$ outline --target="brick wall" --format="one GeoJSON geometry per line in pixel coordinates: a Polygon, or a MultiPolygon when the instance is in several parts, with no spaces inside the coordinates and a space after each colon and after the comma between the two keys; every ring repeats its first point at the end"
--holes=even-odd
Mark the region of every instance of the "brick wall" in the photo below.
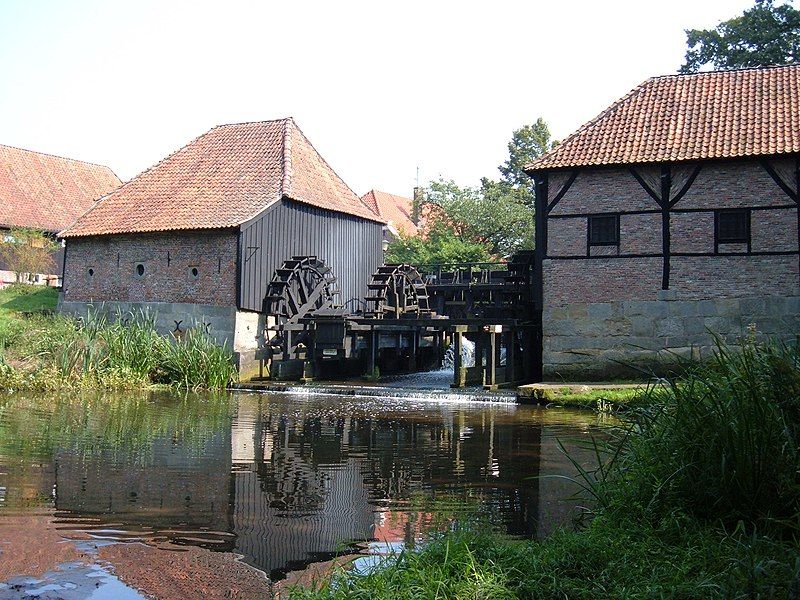
{"type": "Polygon", "coordinates": [[[599,303],[605,301],[643,299],[655,300],[661,285],[662,263],[660,258],[651,258],[621,259],[613,258],[594,258],[589,260],[575,259],[556,260],[546,259],[543,266],[544,282],[544,308],[565,306],[586,301],[587,298],[598,298],[599,303]]]}
{"type": "MultiPolygon", "coordinates": [[[[589,169],[580,173],[548,219],[548,257],[543,267],[545,306],[561,306],[576,302],[596,303],[610,300],[653,300],[661,288],[662,234],[660,209],[625,166],[589,169]],[[620,213],[620,245],[591,247],[585,261],[574,257],[587,255],[586,236],[587,214],[620,213]],[[625,258],[626,254],[644,255],[646,258],[625,258]],[[637,214],[624,214],[630,211],[653,211],[637,214]],[[598,258],[617,254],[618,258],[598,258]]],[[[714,209],[751,207],[751,252],[796,252],[798,248],[796,207],[781,208],[793,203],[756,160],[705,163],[687,193],[673,208],[670,216],[671,252],[670,287],[687,298],[745,297],[758,293],[788,294],[795,292],[800,282],[797,255],[775,256],[723,256],[748,251],[747,244],[720,244],[718,249],[720,256],[674,256],[678,254],[714,254],[714,209]]],[[[636,168],[653,189],[659,189],[659,168],[636,168]]],[[[693,169],[693,165],[673,169],[673,195],[693,169]]],[[[550,194],[557,193],[566,177],[561,172],[555,179],[550,194]]],[[[788,168],[785,160],[775,160],[772,165],[782,174],[788,168]]]]}
{"type": "MultiPolygon", "coordinates": [[[[654,368],[675,357],[711,351],[714,333],[735,342],[753,325],[760,335],[791,338],[800,331],[800,267],[798,263],[797,208],[756,160],[705,163],[685,196],[670,210],[670,251],[669,290],[662,290],[662,218],[658,204],[648,195],[627,168],[599,168],[582,171],[549,217],[547,257],[543,263],[543,370],[545,379],[575,379],[607,378],[616,374],[634,374],[637,368],[654,368]],[[750,244],[718,244],[715,255],[715,209],[750,208],[750,244]],[[588,214],[620,213],[620,245],[587,247],[588,214]]],[[[636,169],[653,190],[660,190],[660,166],[636,169]]],[[[689,179],[695,165],[673,168],[673,195],[689,179]]],[[[787,161],[773,161],[774,168],[790,182],[793,174],[787,161]]],[[[556,194],[566,179],[564,172],[551,179],[550,194],[556,194]]]]}
{"type": "Polygon", "coordinates": [[[236,234],[231,230],[212,230],[199,232],[170,232],[147,234],[103,236],[69,239],[67,243],[64,288],[64,301],[106,301],[187,303],[230,306],[236,305],[236,234]],[[144,274],[140,276],[137,272],[137,265],[144,266],[144,274]],[[193,267],[197,269],[196,277],[192,272],[193,267]]]}
{"type": "MultiPolygon", "coordinates": [[[[658,209],[658,206],[626,169],[594,169],[581,172],[550,214],[559,215],[579,213],[590,213],[658,209]]],[[[555,181],[550,190],[551,195],[556,194],[559,186],[555,181]]]]}

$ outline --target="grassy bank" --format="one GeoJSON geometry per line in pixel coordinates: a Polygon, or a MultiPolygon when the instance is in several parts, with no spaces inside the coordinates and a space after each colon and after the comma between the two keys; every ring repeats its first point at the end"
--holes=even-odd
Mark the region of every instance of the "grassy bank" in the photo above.
{"type": "Polygon", "coordinates": [[[135,388],[161,384],[189,389],[226,387],[235,376],[232,353],[226,348],[218,347],[210,337],[192,328],[179,338],[161,336],[156,332],[152,314],[121,315],[110,321],[101,316],[92,315],[83,322],[52,314],[57,297],[55,290],[30,286],[13,286],[0,291],[0,390],[26,389],[46,391],[65,388],[135,388]]]}
{"type": "Polygon", "coordinates": [[[595,507],[586,526],[574,531],[561,531],[541,542],[512,540],[496,534],[457,530],[432,538],[420,553],[410,552],[389,559],[386,568],[365,576],[341,571],[316,591],[293,589],[296,598],[800,598],[800,350],[796,347],[749,342],[735,352],[721,346],[715,360],[690,366],[679,382],[666,381],[645,391],[641,400],[630,405],[627,422],[614,431],[610,441],[596,445],[601,464],[595,472],[583,472],[580,480],[595,507]]]}

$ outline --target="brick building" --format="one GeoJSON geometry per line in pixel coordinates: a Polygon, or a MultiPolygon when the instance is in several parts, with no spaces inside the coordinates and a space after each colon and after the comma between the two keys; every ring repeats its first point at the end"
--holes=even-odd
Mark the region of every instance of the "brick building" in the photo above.
{"type": "MultiPolygon", "coordinates": [[[[117,188],[122,183],[109,167],[8,146],[0,145],[0,243],[11,228],[22,228],[39,230],[54,236],[57,232],[73,223],[79,216],[88,210],[97,199],[117,188]]],[[[52,257],[52,264],[47,273],[38,274],[38,279],[43,283],[56,284],[63,268],[63,251],[59,249],[52,257]]],[[[16,281],[16,275],[11,269],[12,265],[0,263],[0,286],[16,281]]]]}
{"type": "Polygon", "coordinates": [[[296,255],[314,255],[324,260],[338,277],[343,302],[365,296],[368,280],[381,262],[381,219],[340,179],[290,118],[281,120],[219,126],[204,134],[104,198],[60,235],[66,240],[65,278],[60,310],[70,314],[85,314],[91,306],[112,313],[145,310],[157,316],[157,325],[163,332],[184,331],[187,327],[202,326],[221,343],[226,342],[236,354],[242,376],[253,374],[260,361],[265,329],[264,301],[271,278],[284,261],[296,255]]]}
{"type": "Polygon", "coordinates": [[[682,355],[701,352],[712,344],[711,332],[733,339],[743,335],[753,325],[762,335],[793,336],[800,331],[799,264],[800,124],[800,66],[766,68],[657,77],[644,82],[527,168],[536,185],[537,261],[542,277],[538,300],[542,308],[542,362],[544,379],[610,376],[667,351],[682,355]]]}

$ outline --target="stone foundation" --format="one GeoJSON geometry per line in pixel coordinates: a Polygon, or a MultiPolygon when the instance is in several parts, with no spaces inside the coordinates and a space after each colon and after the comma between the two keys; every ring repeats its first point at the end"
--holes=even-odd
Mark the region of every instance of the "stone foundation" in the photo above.
{"type": "Polygon", "coordinates": [[[85,319],[90,312],[105,314],[109,320],[114,320],[120,315],[124,318],[137,314],[146,313],[154,317],[157,331],[164,335],[185,331],[189,328],[195,327],[204,329],[219,345],[225,345],[233,350],[241,381],[260,376],[263,372],[262,357],[265,316],[259,313],[238,310],[233,306],[220,306],[205,304],[154,302],[98,302],[66,301],[60,296],[58,308],[59,313],[85,319]]]}
{"type": "Polygon", "coordinates": [[[623,376],[642,376],[643,372],[658,372],[681,358],[700,357],[710,354],[714,346],[714,335],[733,343],[745,336],[754,334],[759,338],[794,339],[800,332],[800,292],[790,296],[764,296],[741,298],[722,298],[699,300],[682,300],[676,291],[660,291],[658,301],[619,301],[587,304],[577,303],[543,310],[543,371],[545,380],[600,380],[623,376]]]}

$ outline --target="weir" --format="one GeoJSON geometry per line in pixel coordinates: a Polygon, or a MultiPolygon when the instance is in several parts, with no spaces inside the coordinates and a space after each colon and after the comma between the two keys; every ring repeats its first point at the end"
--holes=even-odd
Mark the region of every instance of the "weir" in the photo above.
{"type": "Polygon", "coordinates": [[[541,350],[541,326],[534,298],[534,253],[521,251],[507,262],[428,265],[387,264],[379,267],[368,286],[369,293],[355,310],[347,310],[337,303],[337,279],[325,262],[314,256],[294,256],[275,272],[265,300],[267,353],[262,363],[262,379],[291,381],[377,379],[388,374],[424,372],[447,368],[451,371],[450,388],[478,386],[491,391],[536,380],[541,350]]]}

